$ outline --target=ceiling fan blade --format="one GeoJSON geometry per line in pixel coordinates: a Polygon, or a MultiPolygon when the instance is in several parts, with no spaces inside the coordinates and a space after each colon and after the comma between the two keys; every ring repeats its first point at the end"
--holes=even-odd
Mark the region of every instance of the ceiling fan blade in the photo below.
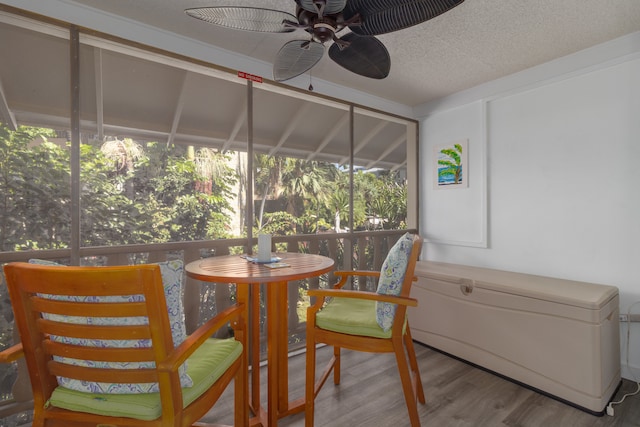
{"type": "Polygon", "coordinates": [[[329,15],[338,13],[342,11],[345,7],[347,0],[296,0],[296,3],[302,8],[310,12],[314,13],[318,13],[320,8],[320,4],[324,3],[323,15],[329,15]]]}
{"type": "Polygon", "coordinates": [[[377,39],[371,36],[360,36],[354,33],[349,33],[341,38],[340,40],[348,43],[348,46],[341,48],[338,43],[334,43],[329,50],[329,55],[332,60],[346,69],[360,75],[376,79],[383,79],[387,77],[390,70],[391,60],[388,52],[385,46],[377,39]]]}
{"type": "Polygon", "coordinates": [[[223,26],[228,28],[252,31],[278,33],[293,32],[295,28],[282,23],[286,20],[297,22],[297,18],[294,15],[278,10],[248,7],[233,7],[221,6],[219,7],[207,7],[186,9],[185,13],[190,16],[213,24],[223,26]]]}
{"type": "Polygon", "coordinates": [[[435,17],[461,4],[465,0],[398,0],[393,2],[385,0],[349,0],[343,12],[343,16],[347,21],[359,13],[361,20],[361,24],[349,26],[352,32],[365,36],[378,35],[401,30],[419,24],[435,17]]]}
{"type": "Polygon", "coordinates": [[[293,40],[285,44],[278,53],[274,65],[274,80],[281,82],[293,78],[304,73],[313,67],[322,57],[324,53],[324,46],[320,43],[314,41],[304,40],[293,40]]]}

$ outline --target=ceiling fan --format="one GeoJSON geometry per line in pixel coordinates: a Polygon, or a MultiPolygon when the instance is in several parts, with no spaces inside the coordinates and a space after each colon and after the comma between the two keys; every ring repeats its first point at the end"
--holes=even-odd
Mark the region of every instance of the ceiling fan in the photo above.
{"type": "Polygon", "coordinates": [[[391,59],[385,46],[374,36],[397,31],[425,22],[461,4],[465,0],[296,0],[296,15],[277,10],[264,8],[223,6],[192,8],[184,10],[187,15],[210,23],[234,29],[273,33],[282,33],[305,30],[311,38],[288,41],[279,51],[274,62],[274,80],[286,81],[310,70],[323,56],[326,43],[334,42],[329,48],[329,57],[344,68],[359,75],[376,79],[383,79],[389,75],[391,59]],[[351,30],[340,37],[336,35],[347,28],[351,30]]]}

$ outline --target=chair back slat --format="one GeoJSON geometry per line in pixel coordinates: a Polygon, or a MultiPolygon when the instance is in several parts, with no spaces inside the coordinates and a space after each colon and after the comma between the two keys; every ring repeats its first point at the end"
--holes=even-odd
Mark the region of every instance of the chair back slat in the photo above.
{"type": "Polygon", "coordinates": [[[22,284],[21,288],[28,293],[38,293],[56,295],[94,296],[131,295],[143,294],[146,282],[157,268],[153,265],[137,266],[122,266],[113,268],[109,267],[111,271],[105,275],[106,267],[50,266],[31,264],[30,269],[24,272],[26,280],[22,284]]]}
{"type": "Polygon", "coordinates": [[[69,316],[94,317],[127,317],[146,316],[147,312],[147,307],[144,301],[123,303],[107,302],[103,303],[99,302],[81,303],[83,302],[53,300],[44,296],[34,296],[31,301],[33,310],[45,313],[69,316]]]}
{"type": "Polygon", "coordinates": [[[48,366],[49,372],[54,375],[67,378],[71,378],[84,381],[101,382],[109,383],[113,382],[114,378],[126,378],[126,383],[152,383],[158,381],[157,371],[153,369],[100,369],[78,366],[74,366],[64,363],[53,361],[49,361],[48,366]]]}
{"type": "Polygon", "coordinates": [[[406,297],[410,296],[411,289],[413,282],[417,280],[415,274],[415,270],[419,256],[420,256],[423,242],[423,240],[421,236],[416,233],[413,237],[411,253],[408,261],[400,295],[406,297]]]}
{"type": "MultiPolygon", "coordinates": [[[[400,296],[408,298],[410,297],[411,290],[413,283],[418,279],[415,275],[415,269],[421,252],[423,241],[422,237],[417,234],[413,235],[411,252],[408,260],[400,294],[400,296]]],[[[401,331],[405,329],[407,320],[407,314],[408,306],[404,305],[399,305],[396,311],[392,327],[396,336],[402,336],[401,331]]]]}
{"type": "Polygon", "coordinates": [[[61,322],[44,319],[38,319],[37,324],[39,329],[42,333],[59,337],[63,337],[76,338],[88,340],[129,340],[152,339],[151,331],[149,325],[130,325],[124,326],[102,325],[84,325],[61,322]]]}
{"type": "Polygon", "coordinates": [[[113,362],[139,362],[154,361],[154,356],[153,349],[144,347],[136,348],[109,348],[80,346],[56,342],[47,339],[43,345],[46,353],[55,356],[71,358],[77,358],[87,360],[113,362]]]}

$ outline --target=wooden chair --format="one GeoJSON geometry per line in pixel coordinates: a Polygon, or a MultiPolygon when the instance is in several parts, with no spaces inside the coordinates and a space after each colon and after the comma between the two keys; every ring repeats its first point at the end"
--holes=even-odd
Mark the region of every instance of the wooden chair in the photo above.
{"type": "Polygon", "coordinates": [[[306,354],[305,426],[312,427],[314,423],[314,400],[332,370],[334,374],[334,384],[340,384],[340,349],[345,348],[358,351],[395,354],[410,420],[412,427],[420,426],[416,400],[424,404],[425,399],[409,325],[406,316],[407,306],[417,307],[417,300],[409,297],[412,282],[416,280],[414,270],[422,245],[422,238],[418,235],[405,234],[392,248],[383,265],[382,272],[362,271],[337,271],[333,273],[341,279],[332,289],[309,290],[308,295],[317,298],[314,304],[308,308],[307,315],[306,337],[307,341],[306,354]],[[380,278],[391,275],[402,276],[398,271],[398,265],[393,263],[404,258],[406,269],[402,277],[396,277],[396,285],[401,285],[401,289],[395,288],[396,295],[384,294],[379,282],[377,293],[342,289],[349,279],[355,276],[380,278]],[[316,345],[323,342],[334,347],[334,355],[320,377],[316,382],[316,345]],[[391,323],[390,329],[386,330],[379,324],[378,308],[388,311],[390,307],[397,307],[395,314],[388,312],[392,317],[386,321],[391,323]],[[403,252],[404,247],[404,253],[398,258],[398,251],[403,252]],[[394,305],[377,305],[382,303],[390,303],[394,305]]]}
{"type": "Polygon", "coordinates": [[[13,263],[3,266],[21,342],[0,353],[0,361],[11,362],[23,355],[28,366],[34,401],[34,427],[126,426],[145,427],[206,426],[198,421],[210,410],[233,379],[235,398],[235,426],[249,426],[247,370],[245,353],[242,346],[245,330],[243,318],[244,307],[236,304],[220,313],[174,347],[174,337],[159,265],[147,265],[112,267],[62,267],[13,263]],[[64,379],[93,387],[99,384],[109,389],[147,387],[149,392],[132,392],[127,394],[101,393],[74,390],[59,385],[64,379]],[[230,323],[234,329],[235,339],[219,340],[210,338],[214,332],[230,323]],[[180,367],[186,362],[186,369],[180,367]]]}

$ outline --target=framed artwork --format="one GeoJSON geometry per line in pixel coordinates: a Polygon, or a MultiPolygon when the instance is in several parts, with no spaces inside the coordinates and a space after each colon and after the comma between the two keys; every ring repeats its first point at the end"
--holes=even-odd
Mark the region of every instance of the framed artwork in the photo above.
{"type": "Polygon", "coordinates": [[[468,139],[458,141],[435,147],[434,158],[434,187],[437,189],[452,189],[467,188],[469,179],[468,166],[468,139]]]}
{"type": "Polygon", "coordinates": [[[489,247],[488,231],[487,170],[487,130],[488,126],[487,101],[482,100],[454,108],[426,117],[421,126],[422,140],[427,141],[427,148],[421,152],[421,164],[425,165],[424,184],[425,195],[421,200],[421,228],[424,232],[426,242],[433,244],[485,248],[489,247]],[[455,171],[459,172],[456,182],[455,171]]]}

